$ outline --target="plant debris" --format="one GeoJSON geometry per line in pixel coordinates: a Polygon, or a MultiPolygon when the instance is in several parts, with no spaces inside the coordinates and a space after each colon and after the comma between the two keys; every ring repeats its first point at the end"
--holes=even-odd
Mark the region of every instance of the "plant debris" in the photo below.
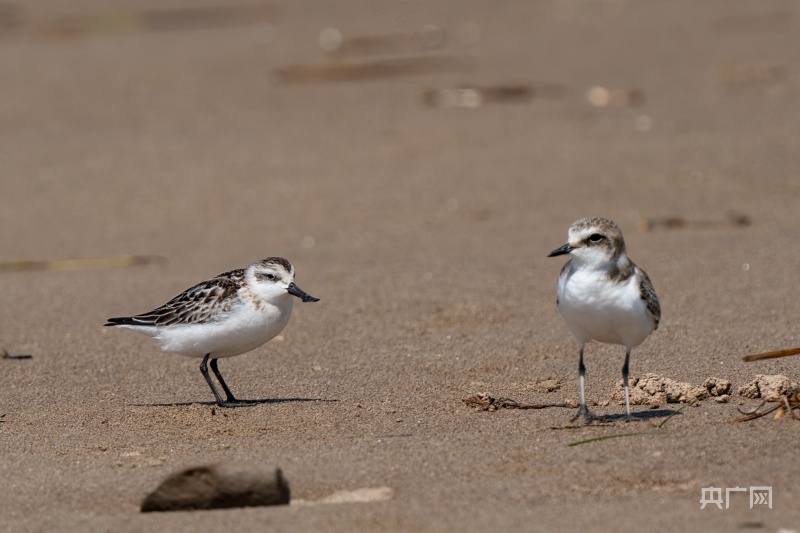
{"type": "Polygon", "coordinates": [[[442,89],[424,89],[417,94],[420,104],[426,107],[451,108],[456,107],[475,108],[487,103],[526,103],[532,99],[535,93],[534,89],[530,84],[520,83],[513,83],[509,84],[480,87],[476,86],[472,87],[468,86],[442,89]]]}
{"type": "Polygon", "coordinates": [[[398,57],[357,60],[348,59],[311,64],[290,65],[280,68],[276,72],[278,80],[284,83],[311,83],[355,81],[396,77],[461,72],[469,70],[474,62],[472,57],[466,56],[442,55],[423,55],[411,57],[398,57]]]}
{"type": "Polygon", "coordinates": [[[484,392],[485,393],[478,393],[472,396],[462,398],[462,402],[468,407],[472,407],[480,411],[488,411],[492,412],[501,409],[541,409],[553,407],[574,408],[574,405],[567,403],[529,404],[520,403],[515,400],[507,398],[495,398],[484,392]]]}
{"type": "Polygon", "coordinates": [[[441,48],[446,44],[447,36],[446,32],[437,26],[429,25],[419,30],[411,32],[398,32],[375,34],[351,35],[344,35],[339,30],[331,28],[320,33],[319,42],[321,48],[338,56],[373,55],[390,55],[413,54],[441,48]]]}
{"type": "Polygon", "coordinates": [[[248,27],[256,21],[274,18],[275,9],[269,5],[235,6],[220,5],[171,9],[158,9],[130,12],[119,12],[106,15],[93,15],[73,16],[60,18],[47,25],[46,30],[53,35],[65,38],[101,33],[105,34],[143,32],[172,32],[206,30],[248,27]]]}
{"type": "Polygon", "coordinates": [[[611,107],[641,107],[646,101],[646,94],[643,90],[637,89],[610,89],[600,86],[594,86],[589,89],[586,94],[587,99],[591,105],[602,108],[611,107]]]}
{"type": "Polygon", "coordinates": [[[750,217],[744,214],[732,211],[727,213],[724,220],[690,220],[680,216],[671,216],[647,218],[640,219],[637,223],[639,230],[643,232],[648,232],[657,229],[673,230],[676,229],[704,229],[722,227],[733,227],[742,228],[752,225],[752,221],[750,217]]]}
{"type": "Polygon", "coordinates": [[[744,361],[749,362],[766,359],[777,358],[800,354],[800,348],[793,348],[791,349],[787,349],[770,352],[745,356],[743,359],[744,361]]]}
{"type": "Polygon", "coordinates": [[[164,264],[167,260],[161,256],[149,255],[126,255],[118,256],[53,260],[16,260],[0,262],[0,272],[37,271],[100,269],[138,266],[150,264],[164,264]]]}
{"type": "Polygon", "coordinates": [[[781,397],[779,401],[774,405],[761,412],[762,407],[772,402],[763,401],[757,408],[749,412],[738,410],[747,416],[736,419],[730,423],[737,423],[749,421],[762,417],[775,411],[774,419],[778,419],[782,418],[784,414],[789,413],[792,419],[800,421],[800,417],[794,412],[795,409],[800,410],[800,391],[795,391],[781,397]]]}
{"type": "Polygon", "coordinates": [[[567,446],[572,447],[593,442],[617,438],[646,435],[655,435],[659,433],[637,432],[633,433],[628,433],[608,435],[577,441],[572,442],[567,444],[567,446]]]}
{"type": "Polygon", "coordinates": [[[793,410],[800,409],[800,388],[797,383],[791,381],[789,377],[781,374],[775,375],[768,375],[758,374],[752,381],[738,388],[738,395],[752,399],[762,399],[762,401],[754,410],[747,412],[739,408],[740,412],[746,416],[733,420],[732,423],[738,423],[753,420],[775,412],[774,419],[781,419],[786,412],[795,420],[800,420],[793,410]],[[762,409],[769,404],[773,404],[763,411],[762,409]]]}

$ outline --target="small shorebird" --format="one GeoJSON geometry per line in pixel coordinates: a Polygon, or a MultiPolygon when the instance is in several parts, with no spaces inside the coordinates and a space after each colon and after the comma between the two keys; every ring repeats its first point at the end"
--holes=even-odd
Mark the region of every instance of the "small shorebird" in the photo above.
{"type": "Polygon", "coordinates": [[[631,349],[642,343],[658,326],[661,313],[658,299],[648,275],[628,258],[622,234],[616,223],[604,218],[592,217],[578,220],[569,228],[567,244],[551,252],[548,257],[570,254],[571,258],[563,267],[558,281],[557,306],[579,345],[580,410],[575,419],[582,415],[588,423],[597,418],[586,406],[584,387],[585,378],[584,345],[591,340],[626,346],[625,361],[622,370],[627,415],[630,419],[628,378],[631,349]]]}
{"type": "Polygon", "coordinates": [[[110,318],[105,325],[131,329],[155,338],[159,342],[161,350],[204,359],[199,368],[220,406],[233,407],[250,403],[235,398],[218,370],[217,359],[238,355],[255,349],[279,334],[287,324],[290,317],[294,297],[298,297],[304,302],[320,301],[302,291],[294,282],[294,269],[288,260],[277,257],[270,257],[256,262],[245,268],[224,273],[193,286],[160,307],[146,313],[129,317],[110,318]],[[226,401],[222,399],[208,373],[209,358],[211,367],[226,395],[226,401]]]}

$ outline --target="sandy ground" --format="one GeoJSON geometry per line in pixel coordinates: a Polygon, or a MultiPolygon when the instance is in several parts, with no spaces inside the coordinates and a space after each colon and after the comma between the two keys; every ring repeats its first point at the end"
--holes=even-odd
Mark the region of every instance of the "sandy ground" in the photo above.
{"type": "MultiPolygon", "coordinates": [[[[712,375],[742,385],[759,373],[799,376],[800,357],[744,364],[744,354],[800,345],[798,206],[799,199],[800,9],[795,1],[410,2],[273,2],[261,13],[214,28],[223,15],[157,28],[137,11],[195,6],[193,2],[50,1],[21,6],[19,25],[0,26],[0,261],[154,254],[167,262],[131,268],[0,273],[0,346],[33,359],[0,359],[0,528],[5,531],[272,530],[276,531],[721,530],[775,531],[800,525],[796,421],[765,418],[733,426],[740,400],[687,407],[657,430],[675,406],[637,407],[637,421],[568,429],[574,409],[473,411],[460,399],[482,391],[527,403],[577,400],[577,348],[555,306],[555,281],[564,259],[545,256],[565,241],[568,225],[582,216],[605,215],[622,225],[632,258],[650,273],[664,310],[660,329],[633,353],[632,374],[652,373],[698,385],[712,375]],[[298,305],[282,338],[220,365],[237,396],[271,402],[233,410],[216,409],[195,360],[163,353],[144,335],[101,327],[105,318],[149,310],[202,279],[274,254],[294,262],[298,284],[322,302],[298,305]],[[146,515],[138,513],[139,502],[168,472],[194,464],[235,459],[282,466],[296,499],[319,500],[337,491],[389,487],[391,498],[380,502],[146,515]],[[472,107],[425,106],[420,91],[511,85],[529,86],[533,92],[472,107]],[[730,509],[700,508],[701,488],[763,486],[773,488],[773,508],[749,507],[747,493],[732,493],[730,509]],[[396,58],[411,58],[404,72],[312,69],[303,81],[296,66],[396,58]],[[317,38],[328,27],[345,36],[338,53],[322,51],[317,38]],[[644,231],[644,220],[678,216],[698,224],[644,231]],[[634,431],[648,434],[567,447],[573,441],[634,431]],[[727,223],[730,211],[749,216],[748,227],[727,223]],[[548,377],[563,385],[549,394],[538,384],[548,377]],[[325,71],[345,78],[325,82],[325,71]]],[[[621,346],[588,346],[588,396],[597,403],[609,399],[624,359],[621,346]]],[[[613,403],[596,411],[619,415],[625,409],[613,403]]]]}

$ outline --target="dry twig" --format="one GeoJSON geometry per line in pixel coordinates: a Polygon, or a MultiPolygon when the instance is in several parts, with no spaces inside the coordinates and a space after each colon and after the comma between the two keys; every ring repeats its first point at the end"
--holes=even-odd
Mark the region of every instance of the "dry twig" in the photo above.
{"type": "Polygon", "coordinates": [[[739,411],[747,416],[733,420],[731,423],[737,423],[749,421],[759,418],[771,413],[776,412],[773,418],[778,419],[782,418],[784,414],[789,413],[792,419],[800,421],[800,417],[793,411],[796,409],[800,410],[800,391],[795,391],[794,393],[788,394],[782,397],[780,401],[776,402],[770,402],[764,401],[755,409],[749,412],[739,409],[739,411]],[[761,411],[762,407],[768,404],[773,404],[768,409],[761,411]]]}
{"type": "Polygon", "coordinates": [[[520,403],[512,399],[504,398],[495,398],[486,393],[479,393],[472,396],[462,398],[462,402],[469,407],[473,407],[481,411],[495,411],[501,409],[541,409],[555,407],[573,408],[575,406],[565,403],[535,404],[526,404],[520,403]]]}
{"type": "Polygon", "coordinates": [[[764,353],[745,356],[742,360],[749,362],[766,359],[777,358],[794,355],[800,354],[800,348],[793,348],[791,349],[787,349],[764,353]]]}

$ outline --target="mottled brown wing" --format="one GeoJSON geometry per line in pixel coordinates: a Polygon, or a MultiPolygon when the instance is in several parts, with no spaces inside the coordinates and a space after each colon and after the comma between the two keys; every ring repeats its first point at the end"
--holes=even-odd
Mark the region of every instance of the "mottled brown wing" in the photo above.
{"type": "Polygon", "coordinates": [[[642,270],[638,269],[641,277],[640,286],[640,293],[643,300],[645,301],[647,308],[653,317],[655,324],[654,329],[657,329],[661,318],[661,308],[654,288],[651,281],[646,273],[642,270]]]}
{"type": "Polygon", "coordinates": [[[215,316],[228,310],[234,301],[244,275],[244,270],[235,270],[202,282],[188,289],[160,307],[146,313],[130,317],[109,318],[107,325],[124,325],[163,326],[183,324],[198,324],[208,322],[215,316]]]}

